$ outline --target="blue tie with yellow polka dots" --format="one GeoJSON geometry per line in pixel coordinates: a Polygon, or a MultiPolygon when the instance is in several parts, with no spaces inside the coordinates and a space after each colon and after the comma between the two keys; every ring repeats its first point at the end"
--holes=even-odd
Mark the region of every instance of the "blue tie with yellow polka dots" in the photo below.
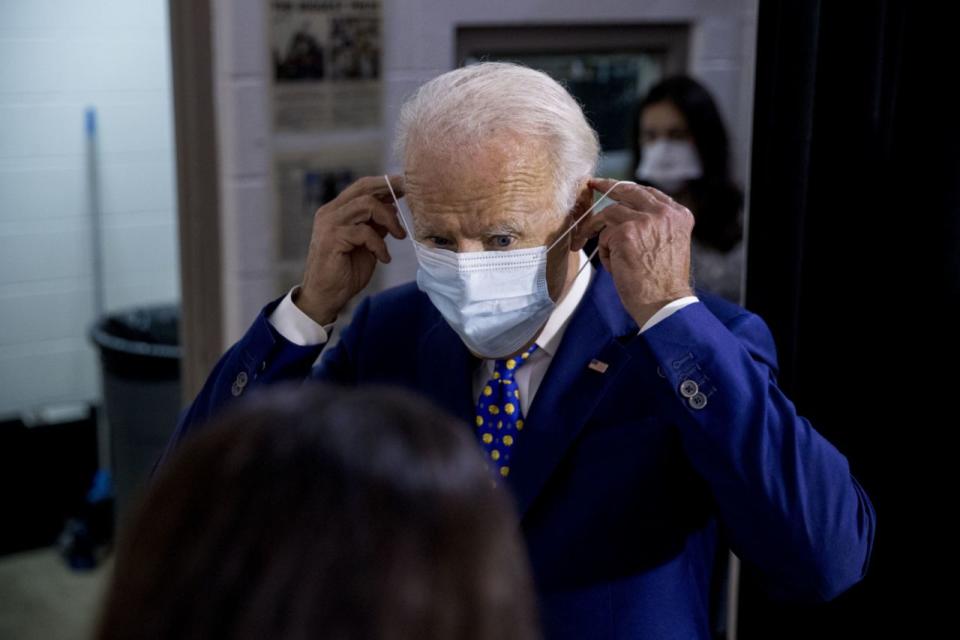
{"type": "Polygon", "coordinates": [[[510,472],[510,453],[515,444],[515,440],[525,425],[520,402],[520,393],[514,377],[517,371],[538,347],[534,344],[517,357],[503,360],[495,360],[493,376],[482,389],[477,406],[476,424],[481,443],[486,453],[495,466],[500,476],[507,477],[510,472]]]}

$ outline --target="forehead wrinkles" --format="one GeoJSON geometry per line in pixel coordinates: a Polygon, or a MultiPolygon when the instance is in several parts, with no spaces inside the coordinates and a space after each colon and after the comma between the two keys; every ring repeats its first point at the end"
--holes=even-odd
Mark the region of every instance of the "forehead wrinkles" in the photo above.
{"type": "Polygon", "coordinates": [[[418,234],[428,232],[451,236],[479,237],[483,236],[525,232],[546,216],[547,210],[542,191],[519,180],[501,181],[496,190],[463,195],[454,193],[447,197],[440,191],[411,203],[411,211],[414,215],[414,227],[418,234]]]}
{"type": "Polygon", "coordinates": [[[548,155],[541,152],[540,145],[532,145],[527,148],[515,145],[494,145],[468,157],[448,158],[428,151],[412,156],[406,176],[406,188],[411,208],[428,216],[445,213],[500,217],[506,215],[525,218],[531,214],[544,212],[552,201],[552,184],[553,174],[548,155]]]}
{"type": "Polygon", "coordinates": [[[411,185],[407,188],[416,194],[411,200],[420,208],[425,208],[427,213],[444,211],[470,213],[498,212],[505,211],[517,214],[529,213],[540,209],[549,195],[546,181],[535,175],[511,175],[503,177],[495,182],[470,188],[458,185],[411,185]]]}

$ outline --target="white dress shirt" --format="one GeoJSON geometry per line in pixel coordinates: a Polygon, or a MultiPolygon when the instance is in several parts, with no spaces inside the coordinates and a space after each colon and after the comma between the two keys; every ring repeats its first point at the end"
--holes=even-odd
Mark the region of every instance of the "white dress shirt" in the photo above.
{"type": "MultiPolygon", "coordinates": [[[[522,413],[526,414],[553,358],[557,351],[569,322],[588,289],[596,270],[591,264],[583,268],[587,261],[586,254],[582,250],[579,254],[579,265],[582,269],[567,293],[556,306],[535,342],[538,348],[515,373],[515,381],[518,387],[522,413]]],[[[279,334],[289,341],[300,346],[320,345],[327,342],[334,325],[320,326],[293,303],[292,296],[298,287],[294,287],[279,304],[269,317],[269,321],[279,334]]],[[[687,305],[700,301],[694,296],[688,296],[670,302],[654,314],[640,329],[640,334],[687,305]]],[[[483,387],[492,377],[495,360],[485,359],[475,373],[473,381],[473,396],[478,398],[483,387]]]]}

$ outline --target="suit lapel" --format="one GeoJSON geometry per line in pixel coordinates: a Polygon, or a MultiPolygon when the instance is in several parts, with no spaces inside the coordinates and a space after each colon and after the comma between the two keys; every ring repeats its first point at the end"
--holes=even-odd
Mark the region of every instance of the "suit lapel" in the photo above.
{"type": "Polygon", "coordinates": [[[473,396],[473,370],[479,362],[469,352],[459,337],[437,313],[438,322],[424,334],[420,344],[418,386],[426,396],[453,415],[469,425],[474,425],[475,405],[476,400],[473,396]]]}
{"type": "Polygon", "coordinates": [[[622,307],[609,274],[601,269],[567,326],[564,336],[526,417],[525,428],[517,441],[507,482],[512,488],[522,518],[580,432],[597,405],[630,357],[617,338],[637,331],[637,326],[622,307]],[[602,372],[589,366],[594,359],[607,366],[602,372]]]}

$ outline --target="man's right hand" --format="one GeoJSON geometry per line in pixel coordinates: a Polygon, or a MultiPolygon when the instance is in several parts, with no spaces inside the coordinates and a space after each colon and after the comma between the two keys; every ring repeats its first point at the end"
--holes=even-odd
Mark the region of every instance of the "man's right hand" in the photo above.
{"type": "MultiPolygon", "coordinates": [[[[334,199],[316,211],[302,286],[294,299],[295,304],[320,325],[331,324],[347,303],[369,283],[377,262],[389,263],[391,259],[384,240],[387,233],[399,239],[407,237],[383,175],[361,178],[349,186],[334,199]]],[[[397,175],[388,177],[398,198],[403,195],[403,177],[397,175]]]]}

